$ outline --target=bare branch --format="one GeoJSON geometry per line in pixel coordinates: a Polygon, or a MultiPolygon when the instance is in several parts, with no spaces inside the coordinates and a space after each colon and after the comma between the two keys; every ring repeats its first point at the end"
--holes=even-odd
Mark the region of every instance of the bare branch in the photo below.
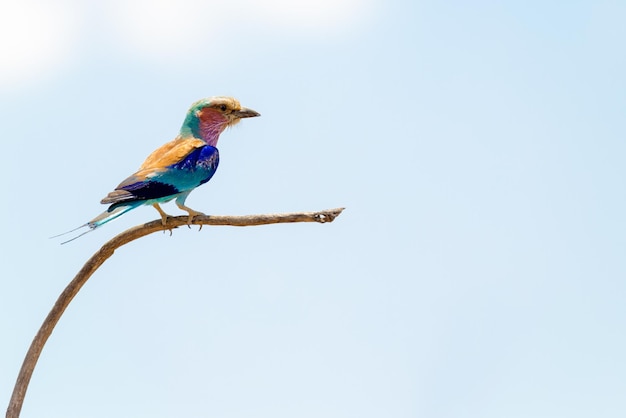
{"type": "MultiPolygon", "coordinates": [[[[158,231],[171,230],[181,226],[187,226],[188,216],[179,216],[167,218],[167,225],[163,226],[161,220],[157,220],[133,227],[116,236],[102,246],[86,263],[64,290],[59,297],[34,338],[22,364],[6,414],[6,418],[18,418],[20,414],[26,392],[36,364],[46,342],[68,305],[92,274],[120,247],[134,240],[158,231]]],[[[237,216],[195,216],[192,225],[254,226],[281,223],[310,222],[326,223],[331,222],[340,215],[344,208],[339,208],[315,212],[308,212],[237,216]]]]}

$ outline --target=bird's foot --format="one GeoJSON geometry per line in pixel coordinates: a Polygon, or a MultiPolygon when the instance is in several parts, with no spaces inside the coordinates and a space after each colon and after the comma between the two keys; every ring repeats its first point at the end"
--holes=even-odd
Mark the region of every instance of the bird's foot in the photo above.
{"type": "Polygon", "coordinates": [[[190,229],[194,216],[207,216],[203,213],[198,211],[196,211],[186,206],[181,202],[177,199],[176,201],[176,205],[182,210],[188,212],[188,220],[187,224],[190,229]]]}
{"type": "MultiPolygon", "coordinates": [[[[189,214],[188,219],[187,225],[188,225],[189,229],[191,225],[194,217],[197,216],[205,216],[205,214],[201,212],[190,209],[186,209],[189,214]]],[[[202,226],[201,224],[200,227],[202,226]]]]}

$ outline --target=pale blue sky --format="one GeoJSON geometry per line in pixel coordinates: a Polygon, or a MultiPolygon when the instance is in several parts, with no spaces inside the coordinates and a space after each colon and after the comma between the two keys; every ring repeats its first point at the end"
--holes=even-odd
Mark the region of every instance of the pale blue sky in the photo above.
{"type": "Polygon", "coordinates": [[[66,0],[53,7],[42,1],[0,4],[0,136],[5,154],[0,170],[5,199],[2,209],[5,243],[0,259],[0,329],[5,340],[0,349],[0,401],[5,408],[27,347],[56,298],[90,255],[111,237],[133,225],[158,218],[152,208],[141,208],[64,247],[47,237],[82,224],[104,210],[98,201],[139,166],[150,151],[174,137],[191,102],[204,96],[230,94],[263,115],[224,133],[220,141],[221,165],[212,181],[190,195],[188,205],[209,214],[243,214],[347,207],[342,216],[329,225],[298,224],[245,228],[178,229],[172,234],[153,234],[118,251],[88,282],[66,312],[44,349],[27,394],[22,417],[145,417],[395,417],[623,417],[626,413],[626,234],[624,184],[626,84],[626,4],[619,1],[329,1],[303,2],[238,0],[225,4],[194,0],[163,1],[149,8],[140,0],[102,2],[97,6],[66,0]]]}

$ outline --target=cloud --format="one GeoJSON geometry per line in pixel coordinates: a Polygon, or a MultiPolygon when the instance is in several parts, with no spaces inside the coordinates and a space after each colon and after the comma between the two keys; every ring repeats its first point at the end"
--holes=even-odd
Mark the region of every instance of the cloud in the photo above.
{"type": "Polygon", "coordinates": [[[152,55],[162,55],[166,56],[178,53],[185,53],[202,42],[201,38],[208,40],[214,32],[222,29],[230,15],[228,2],[210,2],[199,0],[115,0],[108,3],[109,18],[124,48],[152,55]]]}
{"type": "Polygon", "coordinates": [[[350,29],[369,16],[371,9],[371,2],[362,0],[303,0],[299,1],[287,0],[271,0],[262,2],[249,0],[249,7],[253,9],[259,18],[265,20],[265,24],[275,28],[284,28],[317,35],[331,34],[350,29]]]}
{"type": "Polygon", "coordinates": [[[126,47],[142,52],[161,56],[193,54],[210,49],[222,48],[248,28],[256,36],[261,36],[265,33],[277,33],[323,38],[352,29],[370,13],[372,0],[268,0],[264,1],[250,0],[211,1],[201,0],[116,0],[111,3],[111,18],[126,41],[126,47]]]}
{"type": "Polygon", "coordinates": [[[227,47],[230,40],[252,35],[259,36],[277,33],[292,36],[296,35],[314,38],[325,38],[351,30],[369,17],[373,0],[269,0],[260,2],[255,0],[111,0],[86,6],[78,0],[59,0],[52,2],[40,0],[4,1],[0,6],[0,53],[4,61],[0,68],[0,87],[12,86],[53,75],[80,53],[78,39],[88,39],[95,35],[92,31],[104,31],[102,38],[110,42],[113,50],[126,50],[132,54],[167,62],[177,57],[190,59],[193,54],[215,52],[227,47]],[[90,22],[95,17],[99,22],[90,22]]]}
{"type": "Polygon", "coordinates": [[[3,1],[0,5],[0,55],[3,59],[0,68],[0,86],[15,87],[27,82],[45,77],[58,71],[71,57],[78,31],[77,8],[70,2],[57,1],[53,2],[24,0],[22,1],[3,1]]]}

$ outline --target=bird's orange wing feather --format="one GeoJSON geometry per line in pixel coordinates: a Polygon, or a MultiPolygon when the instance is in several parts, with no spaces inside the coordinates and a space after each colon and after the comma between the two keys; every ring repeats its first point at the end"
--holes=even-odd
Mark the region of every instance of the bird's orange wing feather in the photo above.
{"type": "Polygon", "coordinates": [[[195,138],[177,138],[174,140],[165,144],[151,153],[140,167],[139,171],[148,169],[163,168],[181,161],[191,152],[195,149],[206,145],[205,141],[195,138]]]}

